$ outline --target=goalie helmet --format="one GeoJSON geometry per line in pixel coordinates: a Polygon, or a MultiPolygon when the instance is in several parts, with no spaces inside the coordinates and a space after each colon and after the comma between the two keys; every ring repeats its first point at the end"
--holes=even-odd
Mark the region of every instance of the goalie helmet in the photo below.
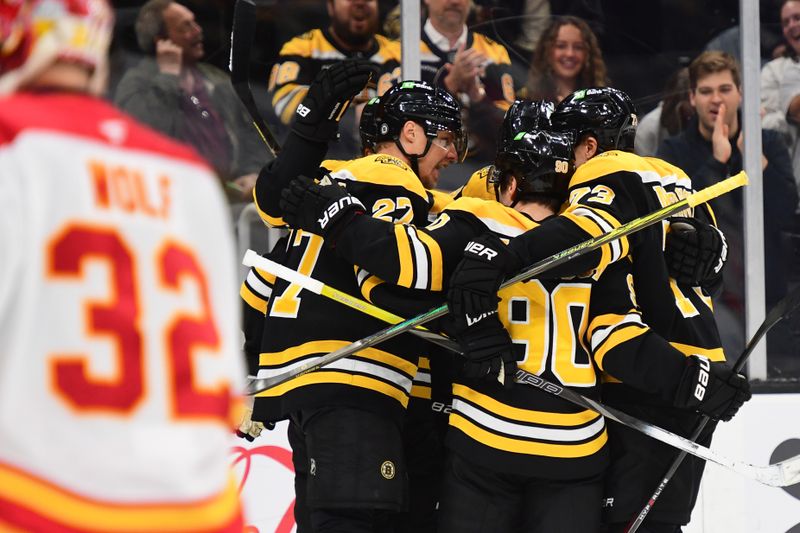
{"type": "Polygon", "coordinates": [[[606,87],[577,90],[558,104],[550,118],[554,130],[572,132],[576,143],[588,133],[597,139],[599,151],[615,150],[632,151],[638,120],[635,106],[627,94],[615,88],[606,87]]]}
{"type": "Polygon", "coordinates": [[[106,0],[0,0],[0,94],[12,92],[36,79],[44,70],[58,60],[72,61],[86,66],[94,72],[90,90],[98,94],[101,90],[104,80],[108,49],[113,29],[113,16],[106,0]]]}
{"type": "Polygon", "coordinates": [[[575,170],[573,144],[572,136],[568,133],[537,130],[529,132],[520,132],[500,150],[495,161],[494,176],[495,186],[501,188],[507,185],[512,175],[516,180],[517,193],[515,201],[534,195],[550,197],[561,201],[565,200],[569,180],[575,170]]]}
{"type": "Polygon", "coordinates": [[[455,146],[459,161],[463,161],[466,154],[467,138],[462,125],[460,104],[447,91],[433,87],[421,81],[403,81],[387,90],[376,102],[374,98],[364,109],[367,113],[367,118],[362,114],[360,129],[363,144],[373,149],[378,142],[393,141],[399,145],[399,138],[403,125],[409,120],[421,125],[428,140],[425,152],[415,155],[419,157],[426,155],[432,141],[441,130],[453,133],[455,146]]]}

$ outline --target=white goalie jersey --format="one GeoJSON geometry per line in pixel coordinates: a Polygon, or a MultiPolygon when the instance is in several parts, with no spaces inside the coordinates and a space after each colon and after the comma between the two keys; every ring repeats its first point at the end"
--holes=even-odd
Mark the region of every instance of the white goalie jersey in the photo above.
{"type": "Polygon", "coordinates": [[[240,308],[230,216],[215,176],[194,152],[143,127],[100,100],[88,96],[44,93],[20,94],[0,100],[0,529],[47,531],[242,531],[241,511],[228,460],[232,412],[243,384],[244,363],[239,346],[240,308]]]}

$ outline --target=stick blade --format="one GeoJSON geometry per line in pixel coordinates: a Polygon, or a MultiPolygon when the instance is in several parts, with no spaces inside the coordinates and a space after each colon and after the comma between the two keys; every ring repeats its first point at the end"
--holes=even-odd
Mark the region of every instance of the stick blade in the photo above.
{"type": "Polygon", "coordinates": [[[800,483],[800,455],[795,456],[790,458],[773,464],[768,467],[770,470],[775,469],[777,475],[774,478],[775,483],[768,483],[773,486],[780,487],[787,487],[795,484],[800,483]]]}

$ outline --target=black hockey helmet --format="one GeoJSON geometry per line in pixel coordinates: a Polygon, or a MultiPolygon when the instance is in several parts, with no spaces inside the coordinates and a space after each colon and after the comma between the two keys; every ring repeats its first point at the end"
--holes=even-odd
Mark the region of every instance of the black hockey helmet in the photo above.
{"type": "Polygon", "coordinates": [[[519,132],[524,132],[538,130],[549,130],[551,127],[550,117],[555,108],[554,103],[543,100],[516,100],[509,108],[505,114],[501,128],[500,141],[500,150],[502,150],[505,144],[512,141],[519,132]]]}
{"type": "Polygon", "coordinates": [[[393,86],[374,102],[374,98],[364,109],[368,113],[366,118],[362,115],[360,126],[362,143],[370,142],[374,146],[381,141],[394,141],[405,152],[398,140],[401,129],[407,121],[412,121],[422,126],[428,139],[425,151],[421,154],[406,154],[411,158],[424,156],[430,147],[431,141],[436,138],[439,131],[448,131],[453,132],[456,152],[460,162],[466,156],[467,136],[462,126],[461,107],[457,100],[445,90],[433,87],[422,81],[403,81],[393,86]]]}
{"type": "Polygon", "coordinates": [[[375,111],[380,100],[379,97],[372,97],[365,105],[362,110],[359,125],[359,131],[362,144],[362,151],[366,154],[368,150],[374,153],[378,135],[378,127],[375,118],[375,111]]]}
{"type": "Polygon", "coordinates": [[[559,103],[550,117],[553,129],[559,131],[567,131],[573,133],[576,144],[588,133],[597,139],[599,151],[615,150],[632,151],[638,121],[636,108],[629,96],[622,91],[610,87],[582,89],[574,92],[559,103]]]}
{"type": "Polygon", "coordinates": [[[495,162],[493,179],[497,188],[506,184],[512,174],[517,180],[517,190],[516,201],[532,195],[546,196],[561,201],[565,200],[569,180],[575,170],[572,134],[567,133],[538,130],[527,132],[519,132],[499,151],[495,162]]]}

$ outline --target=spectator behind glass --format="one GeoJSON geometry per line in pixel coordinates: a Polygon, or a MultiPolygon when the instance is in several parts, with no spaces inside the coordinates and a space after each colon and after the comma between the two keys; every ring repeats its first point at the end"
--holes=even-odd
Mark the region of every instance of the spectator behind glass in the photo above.
{"type": "MultiPolygon", "coordinates": [[[[664,140],[658,150],[657,156],[683,169],[692,178],[695,189],[704,188],[742,170],[743,164],[741,149],[744,141],[740,126],[739,108],[742,100],[739,67],[732,55],[722,52],[704,52],[689,64],[690,102],[697,114],[682,133],[664,140]]],[[[765,128],[762,132],[762,157],[764,212],[764,241],[766,268],[766,295],[767,309],[773,306],[786,292],[786,262],[781,243],[781,232],[791,221],[798,199],[789,155],[780,133],[765,128]]],[[[728,260],[724,273],[724,284],[718,307],[715,308],[725,349],[737,354],[743,347],[744,299],[744,259],[742,219],[743,195],[741,190],[736,190],[710,201],[718,219],[718,226],[725,234],[729,245],[728,260]]],[[[759,181],[755,180],[753,186],[759,186],[759,181]]]]}
{"type": "Polygon", "coordinates": [[[122,76],[115,95],[116,105],[155,129],[191,145],[210,162],[220,177],[242,193],[241,199],[250,199],[257,174],[268,158],[268,153],[231,86],[228,75],[210,64],[200,62],[205,53],[202,28],[196,23],[194,15],[188,8],[171,0],[151,0],[140,9],[135,26],[138,45],[147,56],[122,76]]]}
{"type": "Polygon", "coordinates": [[[472,6],[471,0],[425,0],[427,15],[422,29],[421,58],[421,76],[423,81],[445,88],[452,94],[458,97],[464,107],[466,129],[469,133],[469,150],[466,162],[467,168],[445,170],[439,185],[447,190],[462,186],[469,175],[495,157],[497,136],[505,112],[514,101],[518,85],[513,76],[510,58],[506,48],[481,33],[472,30],[466,25],[472,6]]]}
{"type": "Polygon", "coordinates": [[[608,83],[605,63],[596,37],[586,22],[576,17],[564,16],[554,18],[543,34],[533,54],[524,96],[528,98],[547,100],[557,104],[565,97],[578,89],[588,87],[605,87],[608,83]]]}
{"type": "Polygon", "coordinates": [[[780,9],[780,20],[785,43],[782,56],[775,59],[763,66],[761,73],[761,103],[763,110],[762,126],[780,131],[785,135],[792,159],[792,165],[795,179],[800,187],[800,140],[797,129],[800,122],[800,64],[797,59],[800,52],[800,0],[785,0],[780,9]]]}
{"type": "Polygon", "coordinates": [[[665,138],[675,135],[683,131],[694,114],[694,109],[689,101],[689,86],[688,69],[684,67],[674,72],[668,80],[664,88],[663,99],[655,109],[645,115],[639,122],[636,134],[634,152],[641,156],[654,156],[660,144],[665,138]]]}
{"type": "MultiPolygon", "coordinates": [[[[281,48],[278,59],[270,74],[269,85],[273,109],[283,126],[290,123],[297,107],[305,96],[312,81],[320,70],[347,58],[364,58],[375,64],[377,89],[367,89],[356,101],[362,104],[372,97],[384,92],[400,77],[400,47],[398,42],[392,41],[377,32],[379,27],[377,0],[327,0],[326,4],[330,22],[329,27],[313,29],[286,42],[281,48]]],[[[328,154],[329,158],[353,158],[361,153],[358,131],[358,116],[363,105],[358,105],[348,110],[340,122],[340,142],[333,144],[328,154]]]]}

